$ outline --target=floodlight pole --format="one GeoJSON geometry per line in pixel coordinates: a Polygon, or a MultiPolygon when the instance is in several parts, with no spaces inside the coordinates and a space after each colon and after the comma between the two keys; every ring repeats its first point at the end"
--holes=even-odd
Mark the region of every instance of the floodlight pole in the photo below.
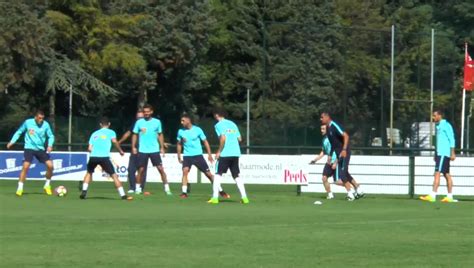
{"type": "Polygon", "coordinates": [[[430,131],[429,140],[430,148],[432,148],[433,138],[433,120],[432,116],[433,112],[433,105],[434,93],[433,95],[434,89],[434,44],[435,32],[433,28],[431,30],[431,68],[430,89],[430,113],[429,117],[430,119],[430,131]]]}
{"type": "Polygon", "coordinates": [[[251,89],[247,88],[247,123],[246,140],[246,148],[247,146],[246,153],[249,154],[250,154],[250,148],[249,150],[250,142],[250,90],[251,89]]]}
{"type": "Polygon", "coordinates": [[[390,136],[389,134],[390,140],[389,146],[390,148],[390,155],[392,155],[393,143],[393,119],[394,99],[394,43],[395,27],[396,26],[392,25],[391,30],[391,69],[390,96],[390,136]]]}
{"type": "Polygon", "coordinates": [[[71,83],[69,90],[69,114],[68,131],[68,151],[71,151],[72,133],[72,106],[73,94],[72,89],[72,85],[71,83]]]}

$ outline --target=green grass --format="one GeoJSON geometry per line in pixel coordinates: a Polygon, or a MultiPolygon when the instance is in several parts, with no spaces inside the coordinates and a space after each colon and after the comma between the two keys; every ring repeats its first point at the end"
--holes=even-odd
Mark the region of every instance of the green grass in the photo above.
{"type": "MultiPolygon", "coordinates": [[[[210,192],[209,185],[193,185],[191,197],[182,201],[178,196],[166,197],[158,184],[149,184],[148,189],[153,191],[154,195],[129,201],[119,200],[112,183],[93,183],[90,188],[88,200],[79,200],[75,182],[62,182],[71,191],[67,197],[48,197],[42,193],[42,182],[28,181],[25,185],[25,194],[22,198],[15,197],[16,181],[0,181],[0,267],[7,267],[373,267],[474,267],[474,200],[465,200],[455,204],[427,203],[402,197],[384,196],[372,196],[353,202],[344,201],[341,194],[336,196],[337,200],[322,200],[322,194],[305,194],[299,198],[295,194],[295,187],[269,186],[247,186],[251,204],[243,205],[238,202],[239,198],[234,185],[224,185],[233,198],[218,205],[205,204],[210,192]],[[312,205],[316,199],[324,201],[322,206],[312,205]]],[[[172,189],[177,194],[179,185],[172,185],[172,189]]]]}

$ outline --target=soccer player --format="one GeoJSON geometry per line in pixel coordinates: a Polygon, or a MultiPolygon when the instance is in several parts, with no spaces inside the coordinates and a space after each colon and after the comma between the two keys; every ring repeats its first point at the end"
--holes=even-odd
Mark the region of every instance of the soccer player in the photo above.
{"type": "MultiPolygon", "coordinates": [[[[196,166],[201,172],[205,173],[206,176],[212,183],[214,178],[203,156],[201,141],[204,146],[208,155],[208,160],[212,163],[214,162],[209,144],[203,131],[200,127],[193,125],[191,117],[187,114],[183,114],[181,117],[181,124],[183,128],[180,129],[177,134],[177,150],[178,160],[182,165],[183,174],[182,179],[182,191],[181,198],[188,198],[188,175],[192,165],[196,166]],[[183,159],[181,156],[183,151],[183,159]]],[[[219,190],[220,195],[224,198],[230,198],[230,195],[224,192],[221,186],[219,185],[220,189],[219,190]]]]}
{"type": "Polygon", "coordinates": [[[353,178],[349,172],[349,165],[351,153],[350,148],[350,138],[347,132],[343,131],[343,129],[335,122],[331,118],[330,114],[327,112],[322,112],[320,117],[321,123],[327,126],[327,137],[331,145],[331,154],[336,151],[337,162],[336,173],[336,177],[341,180],[343,184],[347,191],[347,200],[352,201],[356,198],[362,197],[365,195],[361,188],[359,184],[355,183],[353,178]],[[355,185],[354,189],[350,186],[352,181],[355,185]]]}
{"type": "MultiPolygon", "coordinates": [[[[128,193],[131,194],[135,192],[136,186],[136,175],[138,167],[138,154],[135,154],[131,153],[129,158],[128,169],[129,190],[128,193]]],[[[144,117],[142,109],[139,109],[136,114],[136,120],[132,125],[129,130],[125,132],[118,142],[120,145],[124,142],[132,135],[135,124],[138,120],[144,117]]],[[[147,172],[145,168],[144,172],[141,185],[142,190],[144,194],[145,195],[151,194],[148,192],[144,191],[145,187],[147,172]]]]}
{"type": "Polygon", "coordinates": [[[443,119],[443,113],[440,109],[433,112],[433,120],[436,124],[436,153],[434,158],[435,160],[435,169],[433,187],[432,192],[428,195],[419,197],[422,200],[431,202],[435,202],[438,188],[440,183],[440,174],[443,173],[446,180],[448,193],[446,197],[441,200],[441,202],[458,202],[453,197],[452,191],[453,183],[450,173],[450,161],[454,161],[456,157],[454,148],[455,146],[455,141],[453,129],[450,123],[443,119]]]}
{"type": "MultiPolygon", "coordinates": [[[[320,129],[323,137],[322,145],[322,149],[319,155],[315,159],[310,162],[310,164],[314,164],[321,159],[326,155],[328,156],[326,163],[323,170],[323,175],[322,179],[324,187],[327,193],[327,199],[333,199],[335,195],[331,192],[330,183],[328,182],[328,178],[334,175],[334,171],[337,166],[337,161],[336,163],[337,157],[335,151],[331,150],[331,145],[327,137],[327,125],[321,125],[320,129]],[[332,151],[332,155],[331,152],[332,151]]],[[[336,181],[336,178],[333,179],[336,181]]]]}
{"type": "Polygon", "coordinates": [[[216,133],[219,138],[219,147],[215,155],[217,162],[217,171],[214,177],[213,186],[213,193],[212,198],[207,202],[211,204],[219,204],[219,188],[222,176],[229,168],[241,195],[241,202],[244,204],[248,204],[249,200],[247,196],[244,184],[242,180],[239,176],[240,175],[239,162],[239,158],[241,154],[239,144],[242,140],[238,127],[235,123],[225,118],[225,112],[219,109],[213,112],[214,117],[218,122],[215,126],[216,133]]]}
{"type": "Polygon", "coordinates": [[[97,166],[100,165],[103,170],[111,176],[122,200],[130,200],[133,198],[127,196],[124,191],[122,184],[119,179],[117,174],[116,174],[112,163],[110,159],[110,153],[112,142],[123,157],[124,153],[117,141],[115,131],[109,129],[110,125],[108,118],[104,117],[100,120],[100,129],[92,133],[89,140],[88,150],[90,153],[90,157],[87,166],[87,171],[82,184],[82,192],[79,199],[85,199],[87,194],[89,184],[91,183],[92,178],[92,174],[97,166]]]}
{"type": "Polygon", "coordinates": [[[20,198],[23,194],[23,187],[27,174],[34,157],[41,163],[46,164],[46,180],[43,189],[47,195],[52,195],[51,187],[50,183],[53,172],[53,165],[49,154],[52,151],[55,138],[50,126],[48,122],[44,120],[44,111],[38,110],[35,114],[34,118],[26,119],[15,133],[10,141],[7,145],[7,149],[10,149],[20,137],[25,132],[24,141],[24,160],[22,169],[19,177],[18,186],[16,193],[20,198]]]}
{"type": "Polygon", "coordinates": [[[136,188],[135,193],[141,195],[142,191],[141,183],[144,176],[145,169],[147,169],[148,161],[150,159],[153,166],[156,167],[161,177],[164,186],[164,190],[167,195],[172,195],[167,179],[167,176],[162,165],[162,160],[160,154],[165,154],[165,150],[164,137],[162,133],[162,125],[160,120],[152,117],[153,111],[153,107],[147,103],[143,108],[144,118],[138,120],[135,124],[132,137],[132,154],[138,154],[138,173],[136,177],[136,188]],[[139,140],[139,146],[137,151],[137,140],[139,140]]]}

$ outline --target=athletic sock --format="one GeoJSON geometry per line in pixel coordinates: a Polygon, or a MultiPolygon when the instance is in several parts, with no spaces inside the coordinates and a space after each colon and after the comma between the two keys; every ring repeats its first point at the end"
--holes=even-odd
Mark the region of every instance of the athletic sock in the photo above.
{"type": "Polygon", "coordinates": [[[436,199],[437,193],[435,192],[431,192],[430,195],[433,199],[436,199]]]}
{"type": "Polygon", "coordinates": [[[22,182],[18,182],[18,186],[17,191],[22,191],[23,189],[24,183],[22,182]]]}
{"type": "Polygon", "coordinates": [[[87,191],[88,189],[89,184],[87,183],[83,183],[82,187],[82,191],[87,191]]]}
{"type": "Polygon", "coordinates": [[[362,189],[361,185],[359,185],[356,189],[355,187],[355,191],[356,193],[363,192],[362,189]]]}
{"type": "Polygon", "coordinates": [[[187,189],[188,189],[187,185],[182,185],[182,193],[187,193],[187,189]]]}
{"type": "Polygon", "coordinates": [[[122,186],[116,189],[118,190],[120,196],[125,196],[125,192],[122,186]]]}
{"type": "Polygon", "coordinates": [[[136,184],[136,190],[134,190],[138,193],[141,193],[142,192],[141,185],[140,184],[136,184]]]}
{"type": "Polygon", "coordinates": [[[50,185],[51,180],[50,179],[46,179],[45,182],[44,187],[49,187],[50,185]]]}
{"type": "Polygon", "coordinates": [[[453,199],[453,194],[452,193],[448,193],[446,197],[452,199],[453,199]]]}
{"type": "Polygon", "coordinates": [[[221,183],[220,182],[218,186],[219,188],[219,192],[222,192],[223,190],[222,185],[221,187],[221,183]]]}
{"type": "Polygon", "coordinates": [[[168,183],[167,183],[165,184],[164,185],[164,191],[166,192],[170,192],[170,188],[168,183]]]}
{"type": "Polygon", "coordinates": [[[326,195],[328,195],[328,197],[334,198],[334,196],[332,192],[330,192],[326,195]]]}
{"type": "Polygon", "coordinates": [[[212,198],[218,198],[219,196],[219,191],[220,193],[219,189],[220,187],[221,176],[216,174],[214,177],[213,186],[212,184],[213,188],[213,193],[212,198]]]}
{"type": "Polygon", "coordinates": [[[247,198],[247,197],[244,184],[240,178],[238,177],[234,179],[236,180],[235,181],[239,190],[241,194],[242,199],[243,198],[247,198]]]}

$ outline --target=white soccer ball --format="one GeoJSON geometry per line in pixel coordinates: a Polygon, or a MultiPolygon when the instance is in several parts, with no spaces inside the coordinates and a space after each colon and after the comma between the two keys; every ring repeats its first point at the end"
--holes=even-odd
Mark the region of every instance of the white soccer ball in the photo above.
{"type": "Polygon", "coordinates": [[[56,187],[54,191],[56,196],[63,197],[68,194],[66,193],[68,192],[66,187],[61,185],[61,186],[56,187]]]}

